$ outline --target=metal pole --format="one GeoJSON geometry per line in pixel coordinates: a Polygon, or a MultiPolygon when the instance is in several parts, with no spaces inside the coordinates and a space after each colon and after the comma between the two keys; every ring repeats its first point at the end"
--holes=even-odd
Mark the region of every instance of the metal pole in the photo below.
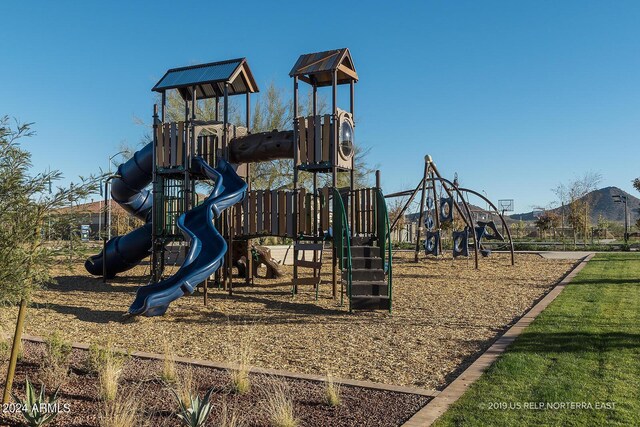
{"type": "MultiPolygon", "coordinates": [[[[152,219],[152,241],[151,264],[151,277],[154,282],[158,281],[160,277],[158,265],[159,266],[157,254],[157,241],[158,237],[157,232],[158,218],[157,214],[159,201],[158,194],[157,167],[156,169],[157,159],[158,129],[158,105],[154,103],[152,121],[153,119],[152,172],[152,207],[151,211],[152,219]]],[[[162,121],[164,121],[166,95],[164,91],[162,93],[162,121]]]]}
{"type": "MultiPolygon", "coordinates": [[[[102,259],[103,269],[102,267],[103,275],[103,283],[108,283],[106,278],[107,274],[106,259],[107,237],[103,234],[103,242],[102,259]]],[[[116,178],[120,178],[120,175],[112,175],[108,177],[105,181],[105,190],[104,194],[105,200],[105,207],[107,203],[108,193],[108,189],[110,180],[116,178]]],[[[105,222],[106,220],[107,213],[105,210],[105,222]]],[[[110,197],[109,200],[110,202],[110,197]]]]}
{"type": "Polygon", "coordinates": [[[27,302],[25,298],[21,299],[14,335],[12,347],[5,385],[2,402],[3,405],[8,404],[13,383],[19,350],[20,349],[22,333],[23,330],[27,307],[27,302]]]}
{"type": "MultiPolygon", "coordinates": [[[[333,122],[331,143],[330,148],[332,175],[332,187],[337,190],[337,144],[338,138],[337,107],[337,70],[334,70],[332,77],[332,118],[333,122]]],[[[332,253],[332,294],[335,299],[337,295],[337,278],[338,262],[337,258],[338,254],[337,248],[333,244],[332,253]]],[[[334,230],[332,231],[335,233],[338,231],[334,230]]],[[[328,199],[325,203],[329,203],[328,199]]]]}
{"type": "Polygon", "coordinates": [[[624,196],[624,203],[625,221],[624,240],[625,244],[629,243],[628,242],[628,217],[627,202],[627,198],[628,197],[624,196]]]}
{"type": "Polygon", "coordinates": [[[429,164],[429,156],[426,156],[425,159],[424,169],[422,183],[421,191],[420,208],[416,234],[416,243],[414,257],[414,262],[418,262],[419,258],[420,246],[421,232],[423,225],[423,214],[425,206],[426,189],[427,179],[429,164]]]}
{"type": "MultiPolygon", "coordinates": [[[[108,203],[108,207],[106,203],[107,203],[106,187],[105,188],[105,206],[107,210],[108,214],[107,221],[105,222],[107,229],[107,236],[110,241],[111,238],[111,201],[109,197],[108,203]]],[[[109,157],[108,162],[108,175],[111,175],[111,163],[112,157],[109,157]]]]}

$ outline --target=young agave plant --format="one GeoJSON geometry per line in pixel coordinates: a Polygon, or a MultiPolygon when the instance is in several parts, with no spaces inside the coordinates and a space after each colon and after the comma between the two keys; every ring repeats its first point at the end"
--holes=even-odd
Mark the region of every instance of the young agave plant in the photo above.
{"type": "Polygon", "coordinates": [[[212,407],[210,401],[214,388],[212,387],[207,391],[201,400],[197,392],[190,396],[190,404],[187,406],[176,391],[172,388],[171,390],[179,405],[179,411],[177,414],[178,418],[182,420],[185,425],[189,427],[200,427],[204,426],[211,413],[212,407]]]}
{"type": "Polygon", "coordinates": [[[24,400],[13,394],[13,398],[23,409],[22,413],[28,426],[33,427],[40,427],[54,420],[58,414],[58,407],[57,403],[58,397],[58,389],[56,389],[53,395],[47,400],[45,393],[45,386],[42,385],[38,395],[33,386],[27,377],[25,391],[26,396],[24,400]]]}

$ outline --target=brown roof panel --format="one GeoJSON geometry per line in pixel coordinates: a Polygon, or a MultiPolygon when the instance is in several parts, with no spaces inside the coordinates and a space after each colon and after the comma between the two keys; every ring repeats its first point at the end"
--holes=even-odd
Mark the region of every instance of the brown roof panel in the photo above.
{"type": "Polygon", "coordinates": [[[301,55],[290,72],[291,77],[298,76],[309,80],[319,86],[324,86],[331,85],[333,72],[337,70],[338,80],[338,84],[342,84],[359,80],[348,48],[338,49],[301,55]]]}

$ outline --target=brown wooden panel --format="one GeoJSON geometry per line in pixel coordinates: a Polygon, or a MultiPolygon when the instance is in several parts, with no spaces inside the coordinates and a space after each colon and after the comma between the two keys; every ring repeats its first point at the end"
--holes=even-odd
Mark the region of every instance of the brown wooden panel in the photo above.
{"type": "Polygon", "coordinates": [[[270,234],[271,230],[271,190],[265,190],[264,195],[264,214],[263,212],[264,217],[263,230],[270,234]]]}
{"type": "Polygon", "coordinates": [[[329,187],[323,187],[322,191],[324,202],[321,211],[321,225],[323,232],[327,231],[329,227],[329,187]]]}
{"type": "Polygon", "coordinates": [[[180,166],[184,165],[184,148],[185,140],[184,136],[185,128],[185,124],[183,120],[178,123],[177,145],[176,158],[176,164],[180,166]]]}
{"type": "Polygon", "coordinates": [[[307,148],[306,125],[306,119],[301,117],[298,121],[299,149],[300,147],[299,157],[300,163],[308,163],[307,154],[307,148]]]}
{"type": "Polygon", "coordinates": [[[249,207],[250,191],[245,198],[242,204],[243,206],[243,234],[248,236],[249,232],[249,207]]]}
{"type": "Polygon", "coordinates": [[[307,235],[311,235],[312,226],[313,222],[312,215],[313,209],[312,200],[313,202],[312,195],[312,194],[308,193],[310,194],[306,194],[305,198],[306,216],[305,222],[306,222],[305,232],[307,235]]]}
{"type": "Polygon", "coordinates": [[[278,236],[278,191],[272,191],[271,194],[271,235],[278,236]]]}
{"type": "Polygon", "coordinates": [[[307,148],[307,158],[309,163],[315,162],[315,147],[314,134],[315,136],[314,129],[314,116],[310,116],[306,118],[307,124],[306,122],[307,148]]]}
{"type": "Polygon", "coordinates": [[[170,166],[175,166],[176,164],[177,142],[177,124],[176,122],[172,122],[170,126],[170,166]]]}
{"type": "Polygon", "coordinates": [[[286,232],[287,236],[291,237],[295,237],[294,234],[294,223],[296,219],[293,215],[294,209],[294,195],[293,191],[288,191],[284,194],[286,194],[286,232]]]}
{"type": "Polygon", "coordinates": [[[278,191],[278,236],[285,236],[286,232],[286,196],[284,191],[278,191]]]}
{"type": "Polygon", "coordinates": [[[257,196],[257,192],[253,191],[249,193],[249,234],[254,235],[256,232],[256,214],[257,196]]]}
{"type": "Polygon", "coordinates": [[[162,126],[158,126],[156,129],[156,165],[161,166],[163,163],[163,133],[162,126]]]}
{"type": "Polygon", "coordinates": [[[294,245],[294,249],[297,250],[301,251],[308,250],[308,251],[315,250],[322,250],[324,245],[321,243],[313,243],[301,242],[299,243],[295,243],[294,245]]]}
{"type": "Polygon", "coordinates": [[[170,166],[170,134],[171,124],[165,122],[163,132],[163,166],[166,167],[170,166]]]}
{"type": "Polygon", "coordinates": [[[320,269],[322,265],[322,263],[318,261],[300,260],[297,261],[297,265],[298,267],[307,268],[320,269]]]}
{"type": "Polygon", "coordinates": [[[322,131],[321,122],[321,117],[322,116],[318,115],[314,117],[314,160],[317,164],[322,161],[322,146],[321,129],[322,131]]]}
{"type": "Polygon", "coordinates": [[[305,277],[299,278],[301,277],[295,278],[293,280],[293,284],[296,285],[315,285],[319,284],[320,280],[320,276],[316,276],[318,277],[305,277]]]}
{"type": "Polygon", "coordinates": [[[298,192],[298,198],[297,202],[298,206],[297,211],[298,223],[297,230],[298,234],[305,233],[306,227],[306,217],[307,213],[306,212],[305,199],[306,193],[305,189],[300,189],[298,192]]]}
{"type": "Polygon", "coordinates": [[[256,214],[256,233],[261,233],[263,230],[264,201],[264,190],[259,190],[257,191],[256,214]]]}
{"type": "Polygon", "coordinates": [[[324,117],[324,122],[322,128],[322,161],[330,161],[331,132],[331,116],[327,113],[324,117]]]}

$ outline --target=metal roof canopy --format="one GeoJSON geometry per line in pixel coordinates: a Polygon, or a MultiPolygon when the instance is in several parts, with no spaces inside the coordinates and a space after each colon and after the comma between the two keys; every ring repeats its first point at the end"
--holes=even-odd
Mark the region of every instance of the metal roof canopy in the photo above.
{"type": "Polygon", "coordinates": [[[289,74],[292,77],[298,76],[301,80],[318,87],[332,85],[332,73],[337,70],[337,84],[346,84],[359,81],[348,47],[329,51],[306,54],[300,56],[289,74]]]}
{"type": "Polygon", "coordinates": [[[228,60],[177,68],[168,70],[158,83],[153,87],[151,91],[162,92],[171,89],[177,89],[184,100],[191,100],[193,95],[193,88],[195,87],[198,99],[204,99],[224,96],[224,85],[228,83],[228,95],[235,95],[260,92],[245,58],[228,60]]]}

